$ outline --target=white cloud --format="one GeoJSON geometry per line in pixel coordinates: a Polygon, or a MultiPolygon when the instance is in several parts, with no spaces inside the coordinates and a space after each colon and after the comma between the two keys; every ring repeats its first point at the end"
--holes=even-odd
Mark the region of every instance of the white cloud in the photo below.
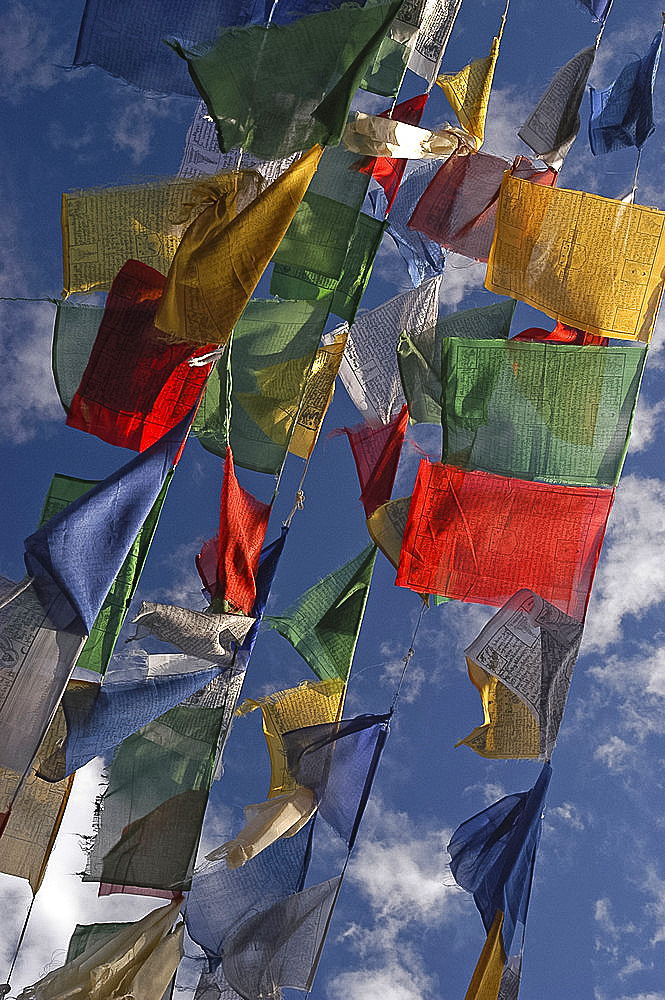
{"type": "Polygon", "coordinates": [[[665,401],[659,401],[650,405],[643,397],[639,402],[636,410],[631,432],[629,450],[632,453],[642,452],[661,439],[665,414],[665,401]]]}
{"type": "Polygon", "coordinates": [[[549,807],[546,812],[546,819],[549,823],[550,827],[554,826],[556,821],[559,821],[572,829],[579,832],[585,829],[585,824],[578,809],[573,803],[565,802],[559,806],[553,807],[549,807]]]}
{"type": "Polygon", "coordinates": [[[13,105],[25,99],[27,91],[49,89],[63,78],[62,70],[57,67],[68,61],[67,47],[55,41],[47,16],[42,16],[34,10],[34,5],[27,6],[21,3],[4,4],[0,17],[0,95],[13,105]]]}
{"type": "Polygon", "coordinates": [[[0,323],[2,330],[4,357],[0,379],[0,438],[22,444],[43,434],[47,424],[55,421],[64,422],[64,412],[57,395],[51,371],[51,342],[54,314],[53,304],[46,302],[21,302],[17,303],[0,303],[0,323]]]}
{"type": "Polygon", "coordinates": [[[446,259],[440,296],[440,304],[457,308],[471,292],[484,288],[487,264],[477,262],[458,254],[449,252],[446,259]]]}
{"type": "Polygon", "coordinates": [[[326,985],[326,995],[332,1000],[343,997],[347,1000],[420,1000],[428,1000],[433,997],[433,983],[431,977],[426,976],[421,969],[403,965],[393,955],[387,964],[382,962],[380,966],[345,972],[338,975],[326,985]]]}
{"type": "Polygon", "coordinates": [[[605,742],[598,746],[594,753],[594,758],[605,764],[610,771],[619,771],[624,770],[630,760],[634,758],[635,752],[635,748],[616,735],[612,735],[605,742]]]}
{"type": "Polygon", "coordinates": [[[182,99],[157,97],[153,98],[137,97],[128,101],[117,117],[110,122],[109,127],[111,139],[114,149],[128,152],[134,164],[138,164],[150,154],[155,132],[155,121],[172,117],[176,106],[182,104],[182,99]]]}

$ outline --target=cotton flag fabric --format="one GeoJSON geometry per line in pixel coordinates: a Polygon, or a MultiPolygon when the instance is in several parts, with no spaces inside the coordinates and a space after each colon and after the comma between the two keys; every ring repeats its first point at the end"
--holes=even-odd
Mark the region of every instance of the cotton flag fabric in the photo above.
{"type": "Polygon", "coordinates": [[[230,869],[235,869],[242,866],[281,837],[290,837],[294,835],[307,824],[316,810],[317,803],[313,793],[307,788],[297,787],[292,792],[244,807],[246,824],[232,839],[206,855],[206,860],[213,861],[223,858],[230,869]]]}
{"type": "Polygon", "coordinates": [[[329,575],[309,589],[279,616],[266,616],[264,621],[286,638],[300,654],[320,680],[337,679],[346,682],[349,675],[367,600],[376,556],[376,548],[372,543],[351,561],[329,575]]]}
{"type": "Polygon", "coordinates": [[[169,39],[176,53],[188,62],[191,75],[217,126],[220,146],[224,151],[236,145],[265,158],[279,158],[317,143],[324,145],[338,141],[346,120],[351,99],[361,80],[365,69],[399,8],[400,0],[392,3],[360,8],[345,4],[336,10],[309,15],[287,26],[257,26],[221,32],[211,45],[191,48],[181,39],[169,39]]]}
{"type": "Polygon", "coordinates": [[[400,24],[418,26],[418,32],[412,37],[409,47],[411,51],[407,68],[432,84],[437,75],[461,5],[462,0],[425,0],[425,3],[418,1],[404,4],[400,7],[392,30],[399,28],[400,24]]]}
{"type": "Polygon", "coordinates": [[[348,720],[303,728],[284,734],[283,739],[289,768],[299,784],[314,793],[319,813],[347,843],[349,850],[353,848],[360,823],[369,795],[381,754],[389,733],[390,714],[381,716],[365,715],[348,720]]]}
{"type": "Polygon", "coordinates": [[[451,127],[433,131],[380,116],[357,112],[355,118],[346,125],[342,138],[347,149],[365,155],[375,157],[390,157],[406,159],[428,159],[445,160],[459,149],[465,141],[465,132],[451,127]]]}
{"type": "Polygon", "coordinates": [[[597,43],[580,51],[557,72],[540,100],[518,132],[518,136],[531,148],[536,155],[555,171],[559,171],[578,133],[580,126],[579,110],[597,50],[597,43]]]}
{"type": "Polygon", "coordinates": [[[555,186],[557,174],[551,170],[536,169],[527,157],[518,156],[512,165],[505,159],[480,152],[470,156],[465,149],[452,154],[439,170],[420,199],[407,225],[448,249],[478,261],[487,261],[494,233],[497,201],[504,173],[508,168],[516,176],[549,186],[555,186]]]}
{"type": "MultiPolygon", "coordinates": [[[[372,157],[369,162],[365,162],[358,167],[361,172],[371,175],[383,188],[386,195],[388,213],[391,208],[406,167],[406,160],[396,160],[392,157],[372,157]]],[[[399,122],[404,122],[410,125],[419,125],[429,95],[425,93],[409,99],[396,105],[394,109],[382,112],[380,116],[391,118],[399,122]]]]}
{"type": "Polygon", "coordinates": [[[591,13],[593,21],[599,22],[603,21],[606,16],[610,6],[611,0],[579,0],[582,6],[586,8],[591,13]]]}
{"type": "Polygon", "coordinates": [[[270,593],[271,588],[287,538],[289,531],[289,527],[283,524],[278,538],[263,547],[261,551],[256,578],[256,596],[252,610],[254,621],[236,652],[235,659],[236,670],[240,670],[245,668],[248,662],[255,643],[270,593]]]}
{"type": "Polygon", "coordinates": [[[461,466],[521,478],[591,486],[614,486],[618,481],[628,445],[631,424],[646,357],[646,347],[632,345],[612,348],[498,340],[468,340],[451,338],[443,342],[442,363],[443,459],[461,466]]]}
{"type": "Polygon", "coordinates": [[[629,204],[578,191],[543,187],[506,174],[502,183],[497,212],[496,234],[488,264],[486,286],[491,291],[520,299],[560,321],[594,335],[649,342],[662,292],[662,275],[665,264],[664,214],[658,210],[629,204]]]}
{"type": "Polygon", "coordinates": [[[462,127],[469,135],[477,150],[481,147],[484,139],[484,127],[495,68],[499,53],[500,37],[494,37],[489,56],[472,62],[456,74],[446,74],[437,77],[436,83],[442,88],[462,127]]]}
{"type": "Polygon", "coordinates": [[[67,413],[79,385],[91,354],[104,313],[104,308],[97,306],[76,305],[63,301],[57,301],[52,348],[52,371],[57,392],[64,409],[67,413]]]}
{"type": "Polygon", "coordinates": [[[241,209],[238,200],[248,177],[247,171],[221,176],[198,190],[206,205],[185,232],[170,268],[166,284],[154,323],[173,343],[182,341],[200,344],[226,343],[272,255],[284,236],[315,171],[323,151],[321,146],[315,145],[260,194],[241,209]]]}
{"type": "Polygon", "coordinates": [[[582,624],[571,618],[530,590],[522,589],[516,593],[490,621],[465,651],[471,679],[475,682],[472,671],[474,665],[493,675],[529,709],[538,726],[540,754],[548,759],[552,754],[563,713],[574,666],[582,638],[582,624]]]}
{"type": "Polygon", "coordinates": [[[507,298],[488,306],[455,312],[441,317],[435,324],[411,332],[403,331],[397,344],[397,362],[403,390],[408,404],[410,420],[414,422],[439,423],[442,418],[441,406],[443,389],[441,371],[443,349],[449,338],[462,337],[477,340],[508,338],[517,301],[507,298]]]}
{"type": "Polygon", "coordinates": [[[304,682],[297,687],[273,693],[258,700],[248,698],[238,707],[238,714],[243,715],[260,708],[263,716],[263,729],[271,761],[271,777],[267,799],[295,790],[296,783],[288,768],[282,737],[285,732],[311,725],[337,721],[341,718],[346,690],[346,684],[336,677],[331,680],[304,682]]]}
{"type": "Polygon", "coordinates": [[[523,701],[495,676],[467,658],[467,666],[470,681],[477,689],[481,699],[484,717],[483,723],[456,744],[467,746],[486,759],[522,759],[537,758],[541,753],[538,721],[523,701]]]}
{"type": "Polygon", "coordinates": [[[309,373],[293,430],[289,446],[289,453],[304,459],[309,457],[318,439],[322,423],[333,396],[335,382],[343,357],[349,333],[344,331],[334,335],[330,343],[321,345],[317,351],[309,373]]]}
{"type": "Polygon", "coordinates": [[[168,642],[184,653],[212,663],[221,668],[233,666],[234,661],[234,644],[243,641],[255,621],[253,617],[237,614],[219,614],[211,610],[200,611],[152,602],[142,602],[137,616],[132,620],[137,626],[135,639],[150,634],[164,642],[168,642]]]}
{"type": "Polygon", "coordinates": [[[614,495],[614,490],[535,483],[421,461],[410,510],[396,584],[421,592],[432,593],[457,600],[501,606],[521,587],[527,587],[578,621],[583,621],[606,524],[614,495]]]}
{"type": "Polygon", "coordinates": [[[185,343],[175,345],[167,344],[153,323],[165,282],[163,274],[138,261],[127,261],[112,284],[94,345],[80,383],[71,401],[67,418],[68,425],[95,435],[111,444],[143,452],[184,418],[198,401],[211,365],[188,366],[188,359],[201,351],[198,346],[185,343]]]}
{"type": "Polygon", "coordinates": [[[551,342],[573,344],[580,346],[600,346],[605,347],[609,346],[609,338],[595,336],[584,331],[568,326],[558,321],[552,331],[542,328],[532,327],[517,333],[514,338],[516,341],[543,342],[551,342]]]}
{"type": "Polygon", "coordinates": [[[181,899],[154,911],[135,923],[128,924],[101,947],[97,947],[94,942],[80,955],[64,966],[50,973],[38,982],[22,991],[19,1000],[58,1000],[65,996],[78,1000],[112,1000],[117,997],[140,996],[146,1000],[160,1000],[176,969],[182,953],[182,929],[171,930],[183,903],[181,899]],[[149,962],[150,978],[140,974],[149,962]],[[168,943],[176,947],[162,947],[168,943]]]}
{"type": "Polygon", "coordinates": [[[408,410],[405,405],[398,415],[388,424],[374,428],[365,424],[344,428],[351,446],[361,486],[361,499],[367,520],[375,510],[389,500],[396,475],[402,447],[408,423],[408,410]]]}
{"type": "Polygon", "coordinates": [[[653,113],[653,90],[660,57],[663,29],[654,36],[645,58],[628,63],[610,86],[602,91],[590,86],[591,114],[589,121],[589,137],[592,154],[598,155],[626,147],[634,146],[640,149],[655,129],[653,113]]]}
{"type": "MultiPolygon", "coordinates": [[[[427,161],[409,172],[401,184],[388,219],[387,235],[391,237],[405,262],[413,285],[417,287],[426,280],[442,273],[445,265],[446,253],[440,245],[409,228],[408,223],[414,206],[423,194],[436,173],[439,165],[436,161],[427,161]]],[[[384,211],[377,198],[374,198],[375,211],[384,211]]],[[[370,194],[379,194],[383,199],[383,192],[379,191],[370,194]]]]}
{"type": "Polygon", "coordinates": [[[25,561],[27,570],[35,579],[37,588],[54,582],[65,596],[85,632],[89,633],[108,593],[141,527],[148,516],[180,454],[193,414],[188,414],[186,418],[149,448],[53,517],[25,540],[25,561]]]}
{"type": "Polygon", "coordinates": [[[391,500],[377,508],[367,520],[366,524],[368,532],[376,546],[386,557],[396,569],[398,569],[411,500],[411,496],[391,500]]]}

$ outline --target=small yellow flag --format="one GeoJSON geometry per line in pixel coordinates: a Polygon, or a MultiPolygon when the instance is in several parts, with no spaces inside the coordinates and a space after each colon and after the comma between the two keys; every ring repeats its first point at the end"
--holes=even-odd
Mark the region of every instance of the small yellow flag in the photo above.
{"type": "Polygon", "coordinates": [[[458,118],[460,124],[475,142],[476,151],[481,148],[484,138],[484,129],[494,72],[499,52],[499,38],[495,37],[492,43],[490,55],[473,61],[456,74],[444,74],[437,77],[437,83],[443,90],[458,118]]]}
{"type": "Polygon", "coordinates": [[[538,758],[540,750],[539,724],[523,702],[494,676],[488,673],[467,657],[467,665],[470,679],[480,693],[485,721],[455,746],[466,745],[483,757],[491,759],[538,758]]]}

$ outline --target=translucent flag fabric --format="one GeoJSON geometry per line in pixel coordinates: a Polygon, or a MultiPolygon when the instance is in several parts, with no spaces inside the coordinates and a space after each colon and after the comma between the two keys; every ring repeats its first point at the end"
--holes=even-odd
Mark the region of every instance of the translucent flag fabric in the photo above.
{"type": "Polygon", "coordinates": [[[108,769],[108,785],[97,805],[95,838],[90,846],[84,881],[100,881],[116,892],[150,889],[175,892],[189,888],[204,815],[217,757],[227,738],[243,678],[243,674],[232,676],[218,676],[199,692],[123,741],[118,748],[108,769]]]}
{"type": "MultiPolygon", "coordinates": [[[[106,671],[118,637],[137,587],[159,519],[171,478],[168,476],[156,501],[139,530],[135,540],[114,580],[97,616],[77,660],[77,667],[103,675],[106,671]]],[[[45,498],[40,519],[40,525],[64,509],[95,486],[96,482],[55,474],[45,498]]]]}
{"type": "Polygon", "coordinates": [[[337,721],[341,718],[346,690],[346,684],[336,677],[330,680],[304,682],[297,687],[267,695],[259,700],[247,699],[239,706],[238,714],[243,715],[260,707],[263,718],[263,729],[271,761],[271,773],[270,786],[267,799],[295,790],[296,783],[288,768],[282,736],[285,732],[311,725],[337,721]]]}
{"type": "Polygon", "coordinates": [[[493,292],[514,296],[568,325],[596,335],[649,342],[662,292],[662,275],[665,264],[665,213],[578,191],[543,187],[506,174],[502,183],[497,212],[496,233],[488,263],[486,287],[493,292]]]}
{"type": "Polygon", "coordinates": [[[437,77],[436,83],[442,88],[462,127],[475,142],[475,148],[479,149],[483,142],[485,122],[494,72],[499,52],[500,38],[494,37],[489,56],[474,61],[456,74],[445,74],[437,77]]]}
{"type": "Polygon", "coordinates": [[[376,509],[390,499],[408,423],[408,410],[405,405],[400,412],[389,424],[372,427],[366,424],[344,428],[353,452],[361,487],[360,499],[363,504],[366,518],[370,518],[376,509]]]}
{"type": "Polygon", "coordinates": [[[536,155],[556,171],[560,170],[580,128],[579,110],[590,71],[593,65],[598,43],[580,51],[557,72],[538,103],[518,132],[518,136],[533,150],[536,155]]]}
{"type": "Polygon", "coordinates": [[[85,630],[89,633],[108,593],[132,546],[141,527],[148,517],[182,449],[193,414],[188,414],[186,418],[149,448],[58,513],[25,540],[25,561],[27,570],[35,579],[37,587],[53,582],[60,588],[85,630]]]}
{"type": "Polygon", "coordinates": [[[222,959],[223,973],[231,986],[244,997],[274,996],[281,985],[307,991],[312,984],[334,904],[336,900],[341,880],[339,876],[280,900],[271,907],[251,916],[226,939],[222,959]]]}
{"type": "Polygon", "coordinates": [[[396,584],[421,592],[432,593],[458,600],[501,606],[521,587],[528,587],[578,621],[583,621],[596,566],[614,494],[613,490],[535,483],[478,472],[469,472],[450,466],[421,461],[410,510],[396,584]]]}
{"type": "Polygon", "coordinates": [[[132,620],[137,626],[135,639],[150,633],[163,641],[171,644],[184,653],[214,663],[220,668],[232,666],[234,661],[233,644],[243,640],[255,622],[254,618],[238,614],[219,614],[209,610],[199,611],[151,602],[142,602],[137,616],[132,620]]]}
{"type": "Polygon", "coordinates": [[[253,913],[303,889],[310,858],[313,827],[311,822],[291,838],[279,839],[239,869],[229,869],[223,860],[207,865],[194,873],[185,918],[188,933],[205,951],[212,968],[218,967],[226,937],[253,913]]]}
{"type": "Polygon", "coordinates": [[[168,39],[174,50],[188,62],[193,79],[217,126],[220,148],[243,147],[264,158],[279,158],[317,143],[324,145],[338,141],[346,120],[351,99],[361,80],[366,67],[393,19],[401,2],[361,8],[345,5],[336,10],[307,16],[287,26],[256,26],[219,33],[217,39],[206,47],[191,47],[180,39],[168,39]]]}
{"type": "Polygon", "coordinates": [[[295,424],[330,307],[330,297],[326,300],[307,302],[260,300],[250,300],[235,328],[230,353],[230,387],[223,359],[213,369],[193,425],[193,431],[205,449],[221,456],[226,456],[227,393],[231,389],[230,442],[235,465],[274,475],[279,471],[296,428],[295,424]]]}
{"type": "Polygon", "coordinates": [[[63,301],[57,301],[52,348],[52,371],[57,392],[66,413],[80,383],[93,347],[105,308],[97,306],[74,305],[63,301]]]}
{"type": "Polygon", "coordinates": [[[442,355],[442,414],[444,459],[458,465],[516,477],[577,485],[614,486],[618,481],[628,445],[631,424],[646,357],[646,347],[628,346],[611,348],[562,344],[450,338],[444,341],[442,355]]]}
{"type": "MultiPolygon", "coordinates": [[[[372,157],[369,161],[358,165],[358,169],[362,172],[370,175],[382,186],[386,195],[388,213],[391,208],[406,167],[406,160],[396,160],[392,157],[372,157]]],[[[387,111],[382,112],[380,116],[389,118],[412,125],[419,125],[429,95],[425,93],[403,101],[387,111]]]]}
{"type": "Polygon", "coordinates": [[[343,331],[334,335],[330,343],[319,346],[308,376],[289,446],[289,452],[305,459],[309,457],[317,441],[322,423],[333,396],[335,382],[343,357],[349,332],[343,331]]]}
{"type": "Polygon", "coordinates": [[[186,343],[175,345],[166,343],[153,323],[165,282],[163,275],[139,261],[127,261],[112,284],[95,341],[80,383],[70,403],[67,419],[68,425],[95,435],[111,444],[142,452],[175,426],[195,405],[203,389],[211,365],[188,366],[188,359],[201,351],[198,346],[186,343]]]}
{"type": "Polygon", "coordinates": [[[246,824],[232,839],[206,855],[206,860],[213,861],[223,858],[229,869],[235,869],[242,866],[281,837],[291,837],[306,825],[316,810],[317,804],[313,792],[307,788],[297,787],[292,792],[244,807],[246,824]]]}
{"type": "Polygon", "coordinates": [[[348,720],[303,728],[284,734],[283,739],[289,768],[299,784],[313,791],[320,814],[346,842],[350,851],[353,846],[389,730],[389,715],[364,715],[348,720]]]}
{"type": "Polygon", "coordinates": [[[192,194],[204,203],[204,207],[184,233],[171,265],[154,323],[173,342],[189,342],[199,344],[226,343],[274,252],[288,229],[294,214],[312,178],[323,150],[316,144],[264,190],[242,207],[239,199],[255,182],[256,176],[251,170],[220,176],[208,182],[201,182],[192,194]]]}
{"type": "Polygon", "coordinates": [[[520,759],[537,758],[540,754],[540,735],[538,721],[523,701],[494,675],[489,673],[467,657],[469,679],[479,692],[484,715],[483,724],[474,728],[467,736],[458,742],[456,746],[465,745],[483,757],[490,759],[520,759]]]}
{"type": "Polygon", "coordinates": [[[400,294],[377,307],[362,314],[351,326],[345,352],[340,369],[340,377],[353,403],[366,420],[387,424],[398,415],[405,402],[395,351],[401,332],[405,330],[412,334],[420,330],[430,329],[436,325],[439,306],[440,277],[438,276],[413,289],[400,294]]]}
{"type": "Polygon", "coordinates": [[[388,559],[396,569],[398,568],[411,500],[411,496],[391,500],[378,508],[367,520],[366,524],[368,532],[377,547],[388,559]]]}
{"type": "MultiPolygon", "coordinates": [[[[464,150],[453,153],[441,167],[420,199],[408,223],[409,228],[417,230],[447,249],[479,261],[487,261],[494,234],[497,201],[504,172],[511,168],[510,161],[480,152],[470,155],[464,150]]],[[[537,170],[526,157],[518,156],[512,166],[513,175],[553,187],[556,182],[556,173],[551,170],[537,170]]]]}
{"type": "Polygon", "coordinates": [[[400,22],[408,26],[417,25],[419,30],[412,40],[410,46],[411,51],[408,67],[412,72],[432,83],[436,77],[463,0],[411,0],[400,7],[393,28],[399,27],[400,22]]]}
{"type": "Polygon", "coordinates": [[[600,346],[605,347],[609,346],[609,338],[596,336],[561,323],[558,320],[553,330],[549,331],[543,328],[532,327],[517,333],[514,338],[517,341],[552,342],[574,344],[581,346],[600,346]]]}
{"type": "Polygon", "coordinates": [[[355,117],[345,127],[342,138],[346,148],[354,152],[373,157],[390,157],[406,159],[430,159],[445,160],[458,150],[464,139],[464,133],[460,130],[449,127],[433,131],[377,115],[356,112],[355,117]]]}
{"type": "Polygon", "coordinates": [[[183,204],[189,200],[195,182],[188,179],[173,179],[158,183],[71,191],[62,195],[63,285],[63,299],[74,293],[109,289],[116,275],[128,259],[137,259],[166,274],[177,248],[184,226],[176,221],[182,216],[183,204]]]}
{"type": "Polygon", "coordinates": [[[103,945],[96,946],[94,941],[77,957],[21,992],[19,1000],[58,1000],[65,996],[74,1000],[110,1000],[117,997],[140,996],[146,1000],[160,1000],[176,969],[182,953],[182,928],[171,931],[182,904],[182,899],[153,911],[139,921],[127,925],[103,945]],[[149,962],[150,977],[140,974],[149,962]]]}
{"type": "MultiPolygon", "coordinates": [[[[430,161],[418,166],[407,174],[400,186],[388,219],[387,235],[391,237],[405,262],[413,285],[417,287],[426,280],[442,273],[445,265],[446,254],[441,246],[408,227],[408,223],[415,205],[423,195],[438,168],[437,161],[430,161]]],[[[374,197],[375,211],[381,210],[378,203],[378,199],[374,197]]],[[[383,192],[373,192],[377,194],[383,196],[383,192]]]]}
{"type": "Polygon", "coordinates": [[[498,910],[496,916],[488,932],[487,938],[483,948],[465,996],[465,1000],[498,1000],[498,994],[503,974],[506,956],[503,944],[503,922],[504,914],[498,910]]]}
{"type": "Polygon", "coordinates": [[[403,390],[408,404],[410,419],[415,422],[438,423],[442,420],[441,403],[443,392],[441,370],[443,348],[449,338],[458,337],[478,339],[508,338],[516,303],[514,299],[508,298],[488,306],[454,312],[442,317],[434,324],[420,328],[412,332],[406,331],[402,333],[397,344],[397,362],[403,390]]]}
{"type": "Polygon", "coordinates": [[[263,547],[261,551],[256,578],[256,596],[252,610],[254,621],[250,629],[236,652],[236,668],[241,669],[246,666],[254,646],[267,603],[272,584],[289,531],[289,527],[283,524],[278,538],[263,547]]]}
{"type": "Polygon", "coordinates": [[[586,8],[592,15],[592,20],[598,22],[603,21],[609,9],[611,0],[579,0],[582,6],[586,8]]]}
{"type": "Polygon", "coordinates": [[[471,676],[473,663],[492,674],[526,705],[538,724],[540,753],[548,759],[552,755],[563,713],[574,666],[582,638],[582,623],[571,618],[530,590],[522,589],[516,593],[488,623],[465,651],[471,676]]]}
{"type": "Polygon", "coordinates": [[[372,543],[355,558],[329,575],[309,589],[280,615],[265,616],[264,621],[291,642],[320,680],[336,678],[347,682],[363,618],[376,556],[376,548],[372,543]]]}
{"type": "Polygon", "coordinates": [[[653,89],[661,52],[662,29],[654,37],[645,57],[628,63],[610,86],[602,91],[590,86],[591,113],[589,121],[589,137],[592,154],[597,155],[626,147],[634,146],[640,149],[655,129],[653,113],[653,89]]]}

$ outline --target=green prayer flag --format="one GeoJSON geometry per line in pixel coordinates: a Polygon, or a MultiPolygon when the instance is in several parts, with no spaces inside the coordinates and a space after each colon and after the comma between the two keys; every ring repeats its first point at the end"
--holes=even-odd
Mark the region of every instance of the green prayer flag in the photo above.
{"type": "Polygon", "coordinates": [[[280,616],[265,616],[264,621],[290,641],[320,680],[336,678],[347,682],[367,600],[377,549],[373,544],[366,548],[354,559],[329,575],[309,589],[280,616]]]}
{"type": "Polygon", "coordinates": [[[612,486],[617,483],[626,453],[632,419],[646,356],[646,346],[612,347],[496,340],[478,341],[452,338],[444,342],[442,358],[444,461],[460,466],[528,480],[551,481],[569,485],[612,486]]]}
{"type": "Polygon", "coordinates": [[[441,361],[442,347],[446,340],[452,337],[481,339],[508,338],[517,300],[507,297],[489,306],[460,311],[441,317],[435,326],[426,328],[416,334],[406,332],[401,335],[397,348],[397,360],[404,393],[408,403],[410,419],[415,422],[437,423],[441,422],[441,361]]]}
{"type": "MultiPolygon", "coordinates": [[[[286,454],[309,372],[317,351],[330,308],[330,296],[318,302],[259,300],[250,301],[234,331],[231,349],[231,398],[230,443],[236,465],[256,471],[273,474],[278,472],[286,454]]],[[[223,360],[212,371],[192,430],[205,449],[221,456],[226,452],[225,422],[227,387],[226,367],[223,360]]]]}
{"type": "Polygon", "coordinates": [[[80,384],[91,353],[104,312],[104,307],[74,305],[60,300],[56,305],[56,315],[54,329],[52,351],[52,370],[57,392],[64,409],[68,412],[73,398],[80,384]]]}
{"type": "Polygon", "coordinates": [[[338,142],[347,118],[350,102],[402,1],[361,7],[346,4],[335,10],[309,15],[284,26],[272,24],[222,30],[213,44],[190,47],[182,40],[170,39],[169,43],[180,56],[187,60],[192,77],[217,127],[220,146],[225,152],[234,147],[241,147],[267,159],[279,158],[319,143],[324,146],[338,142]]]}
{"type": "Polygon", "coordinates": [[[340,279],[334,292],[331,311],[343,320],[350,324],[354,321],[359,305],[368,283],[376,255],[388,223],[360,212],[349,247],[340,279]]]}
{"type": "MultiPolygon", "coordinates": [[[[136,538],[100,610],[76,663],[77,667],[89,670],[102,675],[106,672],[115,645],[137,587],[158,522],[173,472],[170,472],[157,499],[136,538]]],[[[97,482],[56,474],[52,480],[44,502],[39,523],[41,525],[92,488],[97,482]]]]}

